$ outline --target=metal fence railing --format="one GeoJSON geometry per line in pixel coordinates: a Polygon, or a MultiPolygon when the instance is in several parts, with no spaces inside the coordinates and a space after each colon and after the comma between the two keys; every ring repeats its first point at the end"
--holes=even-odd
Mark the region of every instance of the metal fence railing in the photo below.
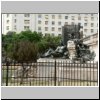
{"type": "Polygon", "coordinates": [[[67,62],[60,62],[54,61],[56,62],[40,62],[34,63],[30,62],[24,63],[10,62],[2,63],[2,86],[98,86],[98,63],[96,62],[90,62],[82,64],[80,63],[72,63],[65,61],[67,62]]]}

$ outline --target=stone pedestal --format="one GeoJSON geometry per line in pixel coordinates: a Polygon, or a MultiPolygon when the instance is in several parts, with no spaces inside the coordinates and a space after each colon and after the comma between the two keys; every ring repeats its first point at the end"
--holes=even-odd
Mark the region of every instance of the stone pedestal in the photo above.
{"type": "Polygon", "coordinates": [[[76,50],[75,46],[74,41],[70,40],[67,42],[68,53],[69,51],[69,57],[71,60],[76,57],[76,50]]]}

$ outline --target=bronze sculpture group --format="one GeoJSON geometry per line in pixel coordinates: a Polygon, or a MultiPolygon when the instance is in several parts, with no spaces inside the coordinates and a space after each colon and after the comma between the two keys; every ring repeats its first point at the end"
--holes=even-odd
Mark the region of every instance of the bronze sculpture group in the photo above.
{"type": "Polygon", "coordinates": [[[54,50],[51,48],[48,49],[47,52],[46,52],[40,57],[43,58],[49,57],[56,58],[70,59],[74,61],[77,60],[81,60],[81,62],[84,62],[94,60],[94,59],[96,55],[94,51],[91,52],[88,45],[84,44],[82,40],[83,38],[83,34],[84,33],[80,32],[80,30],[82,27],[81,28],[80,24],[76,25],[64,25],[62,28],[62,36],[61,45],[56,48],[56,50],[54,50]]]}

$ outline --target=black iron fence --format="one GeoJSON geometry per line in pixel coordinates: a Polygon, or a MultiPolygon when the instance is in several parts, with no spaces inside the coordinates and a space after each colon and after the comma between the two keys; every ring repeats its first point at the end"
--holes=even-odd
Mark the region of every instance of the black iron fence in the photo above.
{"type": "Polygon", "coordinates": [[[93,61],[94,62],[89,62],[82,64],[78,62],[76,63],[74,63],[66,61],[61,61],[59,62],[56,61],[52,62],[39,62],[35,63],[31,62],[24,63],[10,62],[2,63],[2,86],[98,86],[98,63],[93,61]]]}

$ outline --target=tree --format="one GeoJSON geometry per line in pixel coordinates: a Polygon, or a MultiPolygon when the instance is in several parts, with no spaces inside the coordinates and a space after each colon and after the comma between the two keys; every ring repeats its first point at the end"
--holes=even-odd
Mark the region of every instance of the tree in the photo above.
{"type": "Polygon", "coordinates": [[[45,42],[46,40],[48,44],[48,49],[50,47],[54,49],[59,45],[60,45],[60,43],[61,37],[59,36],[44,36],[43,40],[44,38],[45,42]]]}
{"type": "Polygon", "coordinates": [[[20,62],[24,62],[31,61],[36,62],[38,55],[37,56],[38,52],[38,48],[37,45],[33,42],[31,42],[27,40],[22,40],[24,41],[15,42],[12,46],[11,44],[11,48],[7,51],[9,51],[9,57],[15,60],[16,61],[20,62]]]}
{"type": "Polygon", "coordinates": [[[12,60],[20,62],[22,65],[22,72],[20,85],[21,84],[23,83],[23,77],[26,75],[27,71],[28,71],[26,66],[24,65],[23,66],[23,61],[24,63],[25,64],[27,62],[36,62],[38,57],[38,54],[42,54],[50,47],[55,49],[59,44],[60,43],[60,39],[59,37],[55,37],[49,36],[47,37],[43,36],[40,34],[36,32],[33,32],[29,30],[25,31],[23,31],[17,34],[18,33],[14,33],[9,35],[2,35],[2,39],[4,50],[3,48],[3,53],[4,51],[6,52],[6,56],[12,60]]]}
{"type": "Polygon", "coordinates": [[[14,48],[12,48],[16,46],[17,48],[17,43],[22,43],[22,41],[25,41],[23,42],[28,41],[26,44],[28,43],[28,42],[33,43],[33,41],[36,46],[37,42],[41,41],[42,37],[41,35],[36,32],[33,32],[29,30],[26,31],[23,31],[17,34],[18,33],[14,33],[9,35],[8,34],[6,35],[2,35],[2,42],[3,46],[2,44],[3,50],[3,52],[6,52],[6,56],[10,55],[9,56],[9,58],[13,59],[11,58],[13,57],[11,57],[13,52],[11,52],[15,49],[14,48]]]}
{"type": "MultiPolygon", "coordinates": [[[[34,61],[34,63],[37,62],[38,54],[38,49],[37,45],[33,42],[31,42],[27,40],[24,40],[22,41],[17,42],[11,46],[13,47],[11,52],[10,50],[9,53],[9,55],[8,56],[12,59],[19,62],[20,64],[21,62],[21,66],[22,66],[20,70],[21,71],[17,70],[17,74],[19,72],[21,72],[19,77],[21,77],[21,79],[20,84],[24,83],[23,82],[24,77],[28,77],[29,73],[30,75],[29,70],[34,69],[32,71],[36,70],[33,68],[37,67],[35,65],[31,67],[28,68],[27,62],[29,64],[30,63],[31,65],[34,61]],[[27,68],[26,66],[27,64],[27,68]]],[[[11,50],[11,48],[9,49],[11,50]]]]}
{"type": "Polygon", "coordinates": [[[35,31],[33,32],[29,30],[25,31],[20,32],[19,37],[20,40],[30,40],[28,41],[33,42],[34,40],[35,43],[41,40],[42,36],[36,32],[35,31]]]}
{"type": "MultiPolygon", "coordinates": [[[[2,51],[6,52],[6,56],[10,56],[8,57],[12,59],[12,54],[13,52],[11,51],[15,51],[15,53],[18,52],[14,49],[16,46],[16,49],[18,44],[16,43],[22,43],[23,40],[24,42],[27,41],[33,43],[33,41],[36,46],[37,44],[38,49],[38,53],[40,53],[40,54],[45,52],[48,48],[56,49],[59,44],[60,46],[60,43],[61,37],[57,36],[43,36],[39,33],[35,32],[36,31],[33,32],[29,30],[25,30],[27,31],[23,31],[19,33],[15,33],[8,35],[2,35],[2,41],[4,45],[3,46],[4,50],[2,51]]],[[[18,55],[17,53],[16,57],[18,55]]]]}

